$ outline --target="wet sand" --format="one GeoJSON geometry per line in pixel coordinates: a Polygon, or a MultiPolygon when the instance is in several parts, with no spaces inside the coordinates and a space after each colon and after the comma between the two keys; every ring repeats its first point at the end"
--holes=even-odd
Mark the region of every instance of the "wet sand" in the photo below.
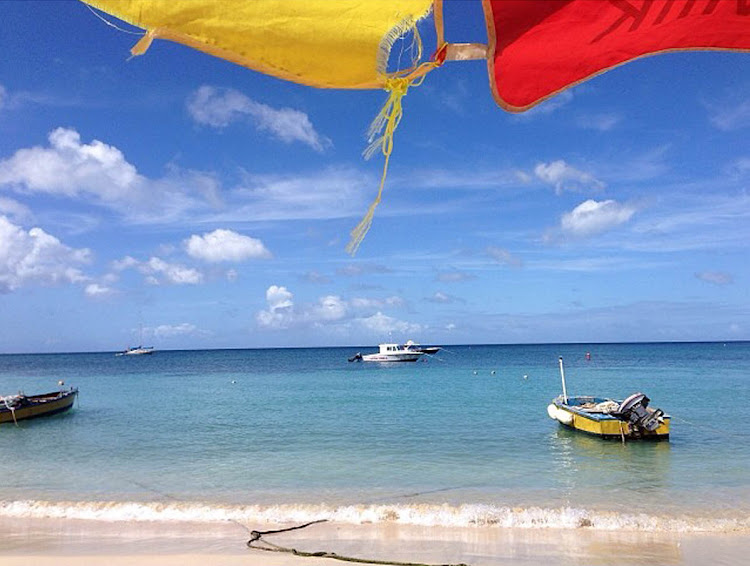
{"type": "MultiPolygon", "coordinates": [[[[742,563],[750,552],[750,533],[713,534],[695,533],[656,533],[616,531],[533,529],[416,527],[392,524],[360,525],[321,523],[300,530],[266,537],[272,543],[306,552],[325,551],[365,559],[426,564],[468,564],[474,566],[597,566],[630,566],[634,564],[733,566],[742,563]]],[[[108,522],[61,519],[5,519],[0,519],[0,565],[7,566],[35,564],[41,566],[92,566],[96,565],[191,566],[294,566],[341,564],[347,563],[326,558],[302,557],[250,549],[246,546],[250,529],[271,530],[292,525],[241,525],[234,523],[197,524],[146,522],[108,522]]]]}

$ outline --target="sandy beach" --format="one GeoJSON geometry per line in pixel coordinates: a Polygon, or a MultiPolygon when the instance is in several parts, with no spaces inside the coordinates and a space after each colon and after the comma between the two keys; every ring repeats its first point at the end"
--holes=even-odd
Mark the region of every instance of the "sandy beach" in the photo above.
{"type": "MultiPolygon", "coordinates": [[[[434,565],[443,564],[547,566],[577,564],[614,566],[638,563],[669,565],[737,565],[750,551],[750,534],[654,533],[615,531],[532,529],[415,527],[394,524],[376,525],[357,525],[322,523],[300,530],[266,537],[272,543],[306,552],[323,551],[364,559],[434,565]]],[[[0,523],[0,564],[10,566],[32,563],[41,565],[141,565],[158,566],[210,564],[220,566],[288,566],[345,563],[334,559],[305,557],[246,548],[250,529],[271,530],[292,525],[254,525],[247,528],[235,523],[177,524],[150,522],[111,522],[47,519],[3,519],[0,523]]]]}

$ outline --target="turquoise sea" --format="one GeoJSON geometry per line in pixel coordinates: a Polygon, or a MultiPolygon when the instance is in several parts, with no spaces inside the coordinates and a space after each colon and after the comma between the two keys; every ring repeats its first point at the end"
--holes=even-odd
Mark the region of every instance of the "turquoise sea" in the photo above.
{"type": "Polygon", "coordinates": [[[530,528],[573,528],[727,532],[750,530],[750,342],[704,343],[449,346],[425,362],[385,365],[347,362],[352,354],[377,348],[160,351],[151,356],[117,357],[112,353],[0,355],[0,395],[53,391],[59,379],[81,390],[75,409],[68,414],[0,426],[0,517],[56,517],[101,520],[300,522],[324,518],[345,523],[390,523],[451,526],[491,525],[530,528]],[[621,398],[640,390],[673,417],[671,441],[651,443],[603,441],[564,430],[547,416],[546,405],[561,392],[558,357],[564,357],[569,395],[591,394],[621,398]]]}

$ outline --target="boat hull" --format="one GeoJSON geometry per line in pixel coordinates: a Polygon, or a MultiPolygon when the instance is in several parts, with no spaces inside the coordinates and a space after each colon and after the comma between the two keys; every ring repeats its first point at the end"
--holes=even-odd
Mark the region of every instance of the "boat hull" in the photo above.
{"type": "Polygon", "coordinates": [[[669,440],[671,418],[667,415],[662,416],[659,426],[653,431],[649,431],[633,426],[628,422],[606,413],[592,412],[585,410],[580,407],[585,402],[593,403],[602,402],[608,400],[590,397],[568,398],[568,404],[559,398],[553,401],[548,410],[550,417],[556,420],[564,427],[599,438],[611,440],[669,440]]]}
{"type": "Polygon", "coordinates": [[[75,401],[78,391],[76,388],[71,390],[62,392],[55,392],[41,395],[29,396],[25,396],[21,404],[13,410],[6,407],[0,403],[0,423],[11,423],[23,420],[54,415],[65,412],[71,409],[75,401]]]}
{"type": "Polygon", "coordinates": [[[413,353],[393,354],[384,355],[382,354],[370,354],[362,356],[362,361],[369,362],[378,362],[382,363],[393,362],[415,362],[424,354],[420,352],[413,353]]]}

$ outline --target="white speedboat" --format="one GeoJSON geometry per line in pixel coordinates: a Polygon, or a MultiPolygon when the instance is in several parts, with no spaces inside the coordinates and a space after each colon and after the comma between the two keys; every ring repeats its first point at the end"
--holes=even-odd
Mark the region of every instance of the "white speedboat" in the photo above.
{"type": "Polygon", "coordinates": [[[412,351],[419,352],[426,354],[434,355],[443,348],[436,346],[422,346],[409,339],[404,345],[405,349],[412,351]]]}
{"type": "Polygon", "coordinates": [[[116,356],[133,355],[146,355],[155,353],[154,347],[148,347],[139,346],[135,347],[132,347],[122,352],[117,353],[116,356]]]}
{"type": "Polygon", "coordinates": [[[414,362],[424,355],[424,352],[412,350],[403,345],[392,343],[379,344],[379,352],[377,353],[363,355],[359,353],[352,357],[349,361],[382,362],[414,362]]]}

